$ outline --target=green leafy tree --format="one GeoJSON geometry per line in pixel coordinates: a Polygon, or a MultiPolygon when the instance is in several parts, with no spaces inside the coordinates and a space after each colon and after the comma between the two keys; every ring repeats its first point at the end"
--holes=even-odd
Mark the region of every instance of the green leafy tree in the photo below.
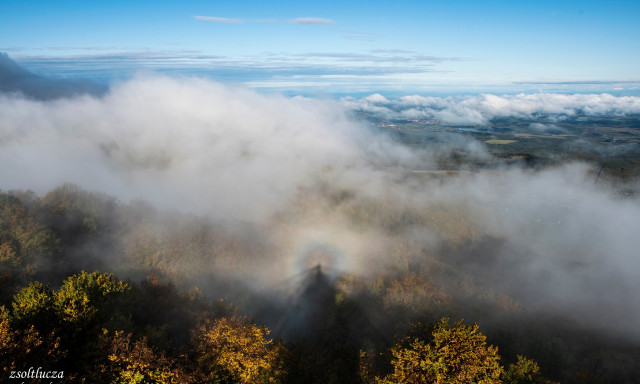
{"type": "Polygon", "coordinates": [[[115,279],[112,274],[95,272],[91,273],[83,271],[79,274],[73,275],[65,280],[54,296],[54,306],[62,321],[71,323],[78,327],[86,327],[90,325],[96,317],[99,311],[105,316],[113,316],[115,313],[109,310],[113,306],[115,299],[131,289],[127,283],[115,279]]]}
{"type": "Polygon", "coordinates": [[[515,364],[510,364],[508,368],[503,375],[503,383],[508,384],[553,384],[555,383],[543,377],[541,373],[538,365],[535,361],[519,355],[515,364]]]}
{"type": "Polygon", "coordinates": [[[413,384],[434,383],[438,384],[469,383],[477,383],[488,384],[501,383],[500,377],[504,369],[499,364],[499,357],[497,347],[486,345],[486,337],[479,332],[477,324],[465,327],[460,320],[451,326],[448,318],[443,318],[433,331],[429,342],[419,338],[408,338],[391,349],[393,372],[378,382],[386,384],[398,383],[413,384]]]}
{"type": "Polygon", "coordinates": [[[55,324],[55,313],[53,307],[53,293],[47,286],[43,286],[39,281],[30,282],[29,286],[22,289],[15,295],[12,304],[12,310],[11,315],[13,323],[18,326],[37,325],[42,328],[46,328],[51,329],[55,324]]]}
{"type": "Polygon", "coordinates": [[[4,366],[24,367],[32,365],[36,362],[57,363],[56,368],[66,370],[69,381],[91,371],[95,362],[105,357],[105,351],[99,347],[103,328],[118,323],[113,320],[124,317],[120,300],[130,288],[128,284],[117,280],[110,274],[95,272],[83,272],[65,279],[58,291],[53,291],[39,282],[33,282],[14,295],[11,312],[3,309],[1,334],[3,355],[0,359],[4,366]]]}
{"type": "Polygon", "coordinates": [[[8,194],[0,193],[0,281],[2,293],[9,293],[8,298],[16,291],[16,286],[20,286],[32,279],[38,271],[40,264],[44,262],[51,266],[51,261],[57,260],[59,248],[59,240],[52,231],[37,221],[33,213],[16,197],[8,194]]]}
{"type": "Polygon", "coordinates": [[[61,286],[54,294],[53,304],[60,330],[59,334],[69,353],[64,366],[67,371],[76,373],[80,376],[91,374],[95,364],[104,358],[105,352],[101,347],[101,337],[103,329],[123,329],[127,314],[123,312],[122,300],[126,299],[125,295],[130,289],[129,285],[118,280],[112,274],[95,272],[90,273],[83,271],[64,280],[61,286]]]}

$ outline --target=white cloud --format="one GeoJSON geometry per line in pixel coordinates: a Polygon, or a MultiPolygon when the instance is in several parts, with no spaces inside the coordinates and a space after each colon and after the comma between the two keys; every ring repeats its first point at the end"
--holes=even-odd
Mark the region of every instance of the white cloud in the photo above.
{"type": "Polygon", "coordinates": [[[376,93],[368,96],[363,99],[364,100],[371,103],[376,104],[384,104],[390,102],[387,98],[382,95],[376,93]]]}
{"type": "Polygon", "coordinates": [[[297,18],[289,20],[289,23],[295,24],[310,25],[315,25],[334,24],[334,21],[330,19],[315,17],[299,17],[301,18],[297,18]]]}
{"type": "Polygon", "coordinates": [[[469,96],[447,97],[427,97],[416,95],[402,97],[398,99],[385,99],[384,108],[379,108],[383,97],[377,93],[360,99],[343,99],[343,103],[349,108],[377,114],[381,117],[391,119],[412,116],[441,119],[442,123],[476,125],[485,125],[493,118],[510,116],[517,117],[530,117],[538,115],[567,116],[575,115],[580,113],[588,115],[620,115],[640,113],[640,97],[632,96],[615,96],[608,94],[578,94],[570,95],[564,94],[539,93],[535,94],[499,95],[487,94],[469,96]]]}
{"type": "Polygon", "coordinates": [[[211,16],[203,16],[197,15],[192,17],[197,20],[210,22],[221,23],[234,23],[238,24],[243,22],[243,20],[238,18],[230,18],[211,16]]]}
{"type": "MultiPolygon", "coordinates": [[[[322,241],[340,250],[340,267],[355,272],[370,272],[387,262],[395,247],[410,244],[421,259],[438,255],[438,242],[447,236],[461,236],[461,242],[487,238],[499,240],[482,259],[483,275],[474,270],[469,274],[518,297],[534,305],[551,305],[593,324],[640,337],[636,325],[640,318],[639,240],[638,234],[639,201],[614,199],[610,190],[594,184],[590,170],[578,164],[528,173],[517,169],[470,173],[457,177],[421,177],[438,164],[429,162],[431,148],[424,152],[403,147],[348,116],[348,109],[366,109],[376,114],[393,116],[426,114],[450,121],[484,121],[492,116],[544,113],[630,113],[638,110],[638,98],[620,98],[607,95],[528,95],[388,99],[376,94],[363,99],[345,98],[341,102],[269,95],[199,79],[146,77],[119,84],[104,96],[35,101],[12,95],[0,95],[0,189],[31,189],[41,194],[64,182],[73,182],[87,189],[105,192],[126,200],[141,197],[162,208],[171,207],[209,215],[216,220],[235,220],[259,223],[278,251],[264,257],[272,276],[282,277],[282,265],[273,260],[288,257],[287,249],[306,241],[322,241]]],[[[467,139],[448,146],[481,152],[481,145],[467,139]]],[[[470,255],[457,269],[479,268],[470,255]]]]}
{"type": "MultiPolygon", "coordinates": [[[[334,102],[262,96],[248,89],[228,87],[204,80],[191,79],[178,81],[162,77],[145,77],[116,86],[103,98],[88,97],[44,103],[0,95],[0,118],[4,122],[0,130],[0,158],[6,165],[0,173],[3,189],[28,188],[43,192],[63,182],[73,182],[90,189],[97,189],[125,198],[144,196],[159,206],[188,208],[200,212],[213,212],[220,217],[254,220],[271,214],[286,205],[301,187],[310,186],[322,175],[335,178],[364,161],[370,140],[363,139],[367,134],[334,102]],[[335,169],[334,173],[322,173],[327,169],[335,169]]],[[[398,150],[389,144],[386,156],[398,150]]],[[[362,172],[357,178],[367,177],[362,172]]]]}

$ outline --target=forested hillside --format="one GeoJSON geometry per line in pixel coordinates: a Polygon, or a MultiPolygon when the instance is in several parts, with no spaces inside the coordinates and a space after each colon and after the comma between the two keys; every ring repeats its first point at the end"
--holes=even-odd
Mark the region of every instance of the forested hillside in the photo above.
{"type": "MultiPolygon", "coordinates": [[[[159,210],[140,199],[125,203],[110,196],[65,184],[41,196],[25,190],[0,193],[0,282],[1,286],[0,361],[3,379],[35,369],[64,372],[55,382],[118,383],[459,383],[474,382],[497,383],[609,383],[634,382],[639,376],[640,341],[624,336],[624,319],[614,319],[623,326],[613,327],[583,317],[578,306],[575,313],[544,297],[534,299],[522,268],[528,250],[488,232],[473,210],[441,200],[436,204],[417,204],[356,195],[351,191],[304,190],[292,205],[266,222],[218,222],[201,215],[159,210]],[[337,230],[330,232],[310,225],[320,218],[337,230]],[[338,228],[346,228],[368,241],[352,245],[351,234],[338,228]],[[524,255],[519,258],[504,258],[505,252],[524,255]],[[313,241],[296,242],[301,237],[313,241]]],[[[568,271],[585,267],[567,258],[568,271]]],[[[25,382],[49,382],[53,380],[23,377],[25,382]]]]}

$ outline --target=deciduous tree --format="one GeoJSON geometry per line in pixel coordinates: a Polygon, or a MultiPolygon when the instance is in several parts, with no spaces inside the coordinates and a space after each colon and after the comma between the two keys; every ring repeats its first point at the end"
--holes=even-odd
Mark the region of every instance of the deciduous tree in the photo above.
{"type": "Polygon", "coordinates": [[[538,365],[535,361],[519,355],[516,364],[510,364],[508,368],[503,375],[503,380],[504,384],[553,384],[555,383],[543,377],[541,373],[538,365]]]}
{"type": "Polygon", "coordinates": [[[106,331],[104,336],[109,353],[107,363],[99,367],[103,377],[110,377],[110,382],[114,384],[136,384],[140,383],[153,384],[183,384],[192,383],[193,379],[185,373],[181,366],[162,352],[158,352],[151,348],[144,337],[135,342],[131,340],[131,334],[125,334],[121,331],[117,331],[110,335],[106,331]]]}
{"type": "Polygon", "coordinates": [[[497,347],[486,345],[486,337],[479,332],[477,324],[465,327],[460,320],[451,326],[448,318],[443,318],[431,333],[431,340],[427,341],[418,337],[406,339],[392,349],[392,365],[394,371],[378,382],[386,384],[398,383],[413,384],[435,383],[440,384],[460,384],[477,383],[488,384],[501,383],[500,377],[504,369],[499,364],[499,358],[497,347]]]}
{"type": "Polygon", "coordinates": [[[240,318],[224,318],[213,321],[207,320],[193,332],[193,339],[197,356],[197,361],[207,380],[212,383],[244,383],[248,384],[273,383],[279,383],[284,375],[283,360],[284,347],[268,338],[269,330],[265,327],[258,326],[240,318]]]}

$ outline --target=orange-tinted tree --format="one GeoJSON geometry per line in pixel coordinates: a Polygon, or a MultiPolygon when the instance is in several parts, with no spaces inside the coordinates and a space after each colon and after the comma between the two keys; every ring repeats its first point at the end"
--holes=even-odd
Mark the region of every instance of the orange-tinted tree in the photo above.
{"type": "Polygon", "coordinates": [[[57,362],[65,357],[66,352],[61,345],[60,338],[56,335],[54,331],[48,332],[42,332],[32,325],[17,328],[11,325],[12,321],[11,314],[4,307],[0,307],[0,377],[5,378],[10,378],[10,371],[18,369],[22,369],[35,362],[41,363],[44,367],[56,367],[57,362]]]}
{"type": "Polygon", "coordinates": [[[177,360],[168,357],[161,351],[159,352],[149,346],[145,337],[135,342],[131,340],[131,335],[120,331],[109,334],[105,329],[104,341],[108,354],[107,361],[99,367],[102,378],[108,378],[109,382],[115,384],[135,384],[139,383],[158,384],[186,384],[194,382],[193,378],[187,374],[177,360]]]}

